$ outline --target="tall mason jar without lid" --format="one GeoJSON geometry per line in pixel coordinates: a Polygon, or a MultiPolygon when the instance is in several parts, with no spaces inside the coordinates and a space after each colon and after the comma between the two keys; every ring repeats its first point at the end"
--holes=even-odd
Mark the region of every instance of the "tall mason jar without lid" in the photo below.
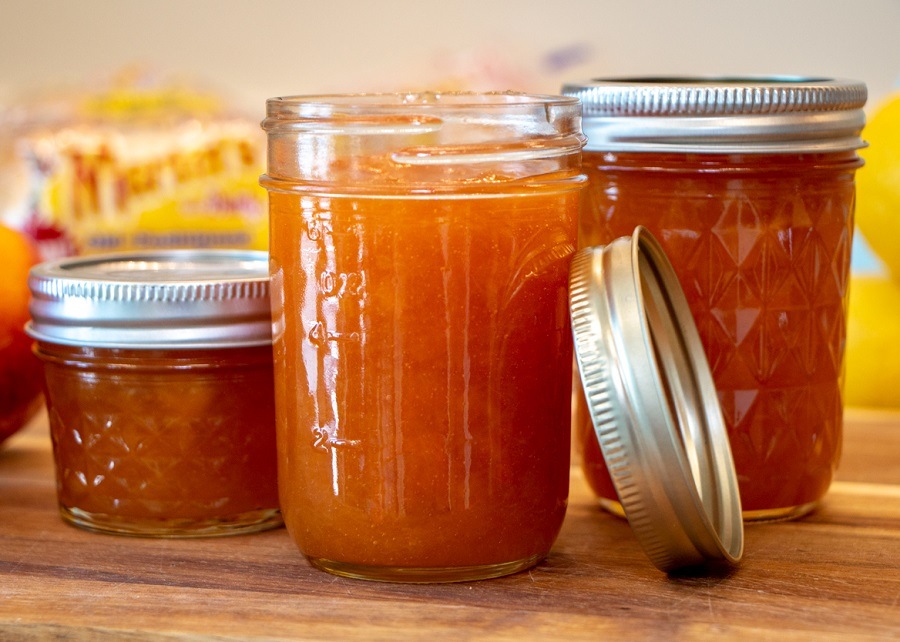
{"type": "Polygon", "coordinates": [[[546,556],[562,524],[568,492],[572,343],[567,306],[567,268],[575,247],[582,176],[580,106],[576,99],[515,94],[425,93],[274,98],[267,102],[268,171],[261,182],[270,191],[270,234],[280,491],[286,526],[303,553],[317,567],[345,576],[394,581],[452,581],[494,577],[527,568],[546,556]]]}
{"type": "MultiPolygon", "coordinates": [[[[799,516],[812,509],[828,488],[840,456],[843,407],[841,389],[848,277],[853,227],[854,171],[859,167],[866,85],[850,80],[795,78],[639,78],[598,80],[568,85],[563,92],[583,99],[585,135],[584,172],[590,177],[580,223],[580,242],[585,245],[603,244],[643,224],[658,238],[673,263],[697,323],[722,405],[737,469],[745,519],[775,519],[799,516]]],[[[574,422],[586,477],[606,508],[621,511],[581,399],[577,401],[574,422]]]]}

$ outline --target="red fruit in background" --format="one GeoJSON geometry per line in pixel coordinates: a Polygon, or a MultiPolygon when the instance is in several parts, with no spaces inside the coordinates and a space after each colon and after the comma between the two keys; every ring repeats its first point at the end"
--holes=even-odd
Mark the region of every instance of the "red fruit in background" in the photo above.
{"type": "Polygon", "coordinates": [[[30,240],[23,234],[0,224],[0,443],[21,428],[33,415],[42,404],[43,374],[41,364],[31,351],[32,340],[25,334],[23,327],[29,317],[28,311],[29,293],[27,282],[28,271],[38,260],[37,254],[30,240]]]}

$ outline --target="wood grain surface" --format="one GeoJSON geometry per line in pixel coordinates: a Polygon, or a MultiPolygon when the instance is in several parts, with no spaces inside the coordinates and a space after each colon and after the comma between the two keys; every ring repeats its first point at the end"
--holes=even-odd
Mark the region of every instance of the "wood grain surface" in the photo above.
{"type": "Polygon", "coordinates": [[[313,639],[348,640],[445,639],[679,639],[698,640],[730,638],[794,640],[900,639],[900,414],[848,412],[843,464],[838,479],[818,510],[801,521],[747,527],[745,560],[737,570],[701,575],[665,575],[655,570],[641,552],[626,523],[599,510],[577,470],[573,470],[569,511],[561,535],[547,560],[528,572],[494,580],[446,585],[383,584],[337,578],[309,567],[284,530],[230,538],[195,540],[153,540],[92,534],[63,524],[56,511],[53,472],[45,419],[40,419],[0,450],[0,640],[184,640],[313,639]]]}

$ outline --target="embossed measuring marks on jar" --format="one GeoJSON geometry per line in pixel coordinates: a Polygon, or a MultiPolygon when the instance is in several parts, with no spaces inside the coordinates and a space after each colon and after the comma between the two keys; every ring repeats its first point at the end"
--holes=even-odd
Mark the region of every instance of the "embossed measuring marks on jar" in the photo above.
{"type": "Polygon", "coordinates": [[[305,306],[301,313],[302,327],[306,330],[303,351],[314,351],[317,364],[315,401],[317,420],[312,428],[312,444],[315,449],[327,453],[332,459],[332,488],[335,495],[340,493],[337,455],[341,449],[358,445],[360,441],[343,437],[338,388],[335,373],[338,362],[359,360],[363,333],[361,309],[365,294],[365,282],[362,267],[352,262],[362,251],[358,233],[351,224],[340,231],[336,242],[329,198],[311,199],[301,197],[300,201],[304,232],[301,242],[300,254],[303,264],[315,266],[314,305],[305,306]]]}

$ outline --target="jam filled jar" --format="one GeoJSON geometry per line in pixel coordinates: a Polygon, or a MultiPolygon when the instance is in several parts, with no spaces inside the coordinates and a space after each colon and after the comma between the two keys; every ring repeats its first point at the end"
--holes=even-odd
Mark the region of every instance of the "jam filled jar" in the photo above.
{"type": "MultiPolygon", "coordinates": [[[[828,489],[841,452],[842,408],[841,386],[854,203],[854,172],[859,166],[866,86],[855,81],[799,78],[724,79],[638,78],[593,81],[567,86],[563,92],[583,100],[585,136],[584,171],[590,177],[579,226],[581,245],[603,244],[643,224],[658,238],[675,268],[697,324],[722,406],[737,471],[745,519],[781,519],[799,516],[811,510],[828,489]]],[[[587,480],[609,510],[621,510],[582,400],[576,400],[574,429],[587,480]]]]}
{"type": "Polygon", "coordinates": [[[175,251],[95,256],[42,264],[32,269],[29,282],[33,297],[28,331],[36,341],[35,351],[44,364],[46,398],[56,467],[59,507],[65,521],[90,530],[115,534],[163,537],[195,537],[253,532],[281,525],[277,494],[273,376],[267,256],[263,252],[214,251],[175,251]]]}
{"type": "Polygon", "coordinates": [[[425,582],[470,580],[498,576],[527,568],[545,557],[558,534],[567,505],[570,438],[572,339],[567,304],[568,265],[575,248],[582,176],[580,106],[576,99],[515,94],[423,93],[275,98],[267,102],[268,172],[261,182],[269,190],[270,236],[280,500],[288,530],[312,565],[340,575],[379,580],[425,582]]]}

